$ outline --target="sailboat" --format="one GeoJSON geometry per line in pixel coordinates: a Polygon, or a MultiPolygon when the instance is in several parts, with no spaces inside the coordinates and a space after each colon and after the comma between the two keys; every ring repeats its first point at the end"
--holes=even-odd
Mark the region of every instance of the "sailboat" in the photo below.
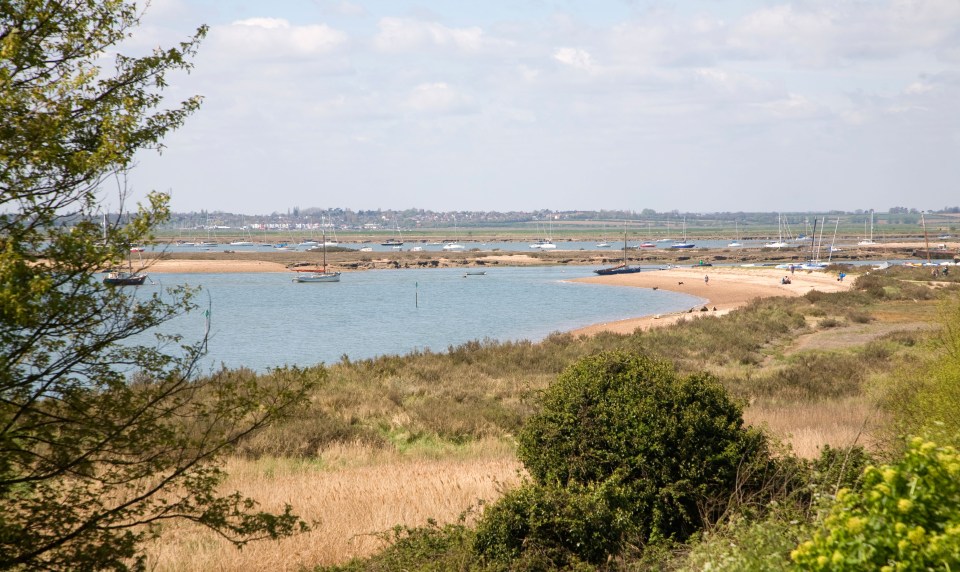
{"type": "Polygon", "coordinates": [[[249,228],[244,224],[242,228],[244,235],[239,239],[228,243],[232,246],[254,246],[255,243],[252,241],[252,237],[249,228]]]}
{"type": "Polygon", "coordinates": [[[818,219],[814,218],[813,231],[811,237],[811,255],[809,260],[801,265],[801,268],[805,270],[822,270],[829,265],[820,260],[820,251],[823,241],[823,233],[826,219],[824,217],[821,222],[820,237],[816,236],[818,219]]]}
{"type": "Polygon", "coordinates": [[[836,238],[839,225],[839,216],[835,223],[835,228],[832,241],[831,242],[831,246],[829,247],[828,262],[832,261],[832,255],[834,252],[838,252],[842,249],[835,247],[836,238]]]}
{"type": "MultiPolygon", "coordinates": [[[[652,248],[656,248],[656,244],[649,239],[639,244],[637,248],[639,249],[652,248]]],[[[647,236],[652,237],[651,225],[648,221],[648,231],[647,236]]]]}
{"type": "MultiPolygon", "coordinates": [[[[133,271],[132,262],[132,249],[127,253],[128,261],[128,270],[116,269],[109,271],[103,279],[104,284],[110,286],[136,286],[143,285],[148,275],[133,271]]],[[[102,222],[103,232],[103,244],[107,245],[107,227],[106,216],[104,213],[102,222]]],[[[138,256],[142,250],[137,250],[138,256]]]]}
{"type": "Polygon", "coordinates": [[[595,244],[595,247],[600,248],[607,248],[611,246],[610,243],[605,240],[605,238],[601,237],[601,241],[595,244]]]}
{"type": "Polygon", "coordinates": [[[641,266],[629,266],[627,263],[627,247],[626,224],[624,230],[623,257],[623,262],[616,266],[594,270],[594,273],[601,275],[615,275],[641,272],[641,266]]]}
{"type": "Polygon", "coordinates": [[[146,282],[147,275],[138,272],[134,272],[132,268],[132,260],[128,259],[128,271],[117,269],[108,272],[103,279],[103,283],[110,286],[137,286],[142,285],[146,282]]]}
{"type": "Polygon", "coordinates": [[[683,221],[682,239],[681,241],[677,241],[671,244],[669,248],[678,249],[685,249],[692,248],[696,245],[687,241],[686,232],[685,217],[683,221]]]}
{"type": "MultiPolygon", "coordinates": [[[[858,246],[872,246],[877,244],[873,239],[873,221],[874,211],[872,208],[870,212],[869,234],[868,238],[865,239],[858,242],[858,246]]],[[[866,221],[865,223],[865,232],[866,230],[866,221]]]]}
{"type": "Polygon", "coordinates": [[[397,222],[397,238],[392,238],[388,239],[381,243],[382,246],[387,246],[392,247],[396,249],[400,249],[404,243],[399,227],[399,223],[397,222]]]}
{"type": "Polygon", "coordinates": [[[789,244],[783,240],[783,222],[780,214],[778,214],[778,240],[772,242],[766,243],[762,246],[765,248],[775,248],[777,249],[789,246],[789,244]]]}
{"type": "MultiPolygon", "coordinates": [[[[455,237],[454,242],[445,243],[442,247],[442,251],[460,251],[464,250],[464,246],[458,243],[455,237]]],[[[454,234],[456,238],[457,235],[456,218],[454,218],[454,234]]]]}
{"type": "Polygon", "coordinates": [[[328,272],[326,262],[326,239],[324,230],[322,253],[323,251],[323,261],[322,270],[318,271],[316,269],[312,270],[298,270],[298,274],[293,280],[294,282],[307,283],[312,283],[316,282],[320,283],[335,282],[340,282],[340,272],[328,272]]]}
{"type": "Polygon", "coordinates": [[[735,220],[735,237],[733,241],[727,244],[727,247],[733,248],[737,248],[742,247],[742,243],[739,240],[738,222],[735,220]]]}
{"type": "MultiPolygon", "coordinates": [[[[555,249],[556,245],[552,242],[552,238],[548,235],[551,233],[546,232],[546,228],[544,230],[546,237],[538,239],[535,243],[529,245],[530,248],[544,250],[548,250],[555,249]]],[[[552,222],[550,226],[552,232],[552,222]]],[[[539,223],[538,226],[539,229],[539,223]]]]}

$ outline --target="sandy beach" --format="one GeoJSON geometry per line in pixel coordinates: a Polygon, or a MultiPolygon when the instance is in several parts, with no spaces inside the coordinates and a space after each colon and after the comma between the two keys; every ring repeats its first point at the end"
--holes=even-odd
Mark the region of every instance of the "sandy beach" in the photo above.
{"type": "Polygon", "coordinates": [[[653,288],[685,293],[705,299],[693,313],[681,312],[666,315],[635,317],[613,322],[597,324],[578,329],[571,332],[578,335],[592,335],[600,332],[631,333],[638,328],[646,329],[673,324],[682,317],[694,317],[702,315],[719,315],[744,305],[757,298],[777,296],[801,296],[814,289],[825,292],[832,292],[850,289],[853,276],[839,282],[835,274],[815,271],[796,271],[791,274],[788,270],[750,267],[686,267],[614,276],[601,276],[577,279],[577,281],[631,287],[653,288]],[[791,284],[780,284],[784,276],[791,277],[791,284]],[[698,312],[701,306],[707,306],[708,312],[698,312]]]}
{"type": "Polygon", "coordinates": [[[291,272],[283,263],[259,260],[197,260],[175,259],[151,259],[140,269],[145,272],[162,274],[171,273],[252,273],[275,272],[291,272]]]}

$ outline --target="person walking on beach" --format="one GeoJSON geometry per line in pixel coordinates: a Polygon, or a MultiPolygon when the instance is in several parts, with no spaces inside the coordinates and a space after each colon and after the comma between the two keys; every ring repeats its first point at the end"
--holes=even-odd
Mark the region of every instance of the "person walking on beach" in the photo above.
{"type": "Polygon", "coordinates": [[[705,275],[704,279],[705,285],[709,286],[709,276],[707,275],[705,275]]]}

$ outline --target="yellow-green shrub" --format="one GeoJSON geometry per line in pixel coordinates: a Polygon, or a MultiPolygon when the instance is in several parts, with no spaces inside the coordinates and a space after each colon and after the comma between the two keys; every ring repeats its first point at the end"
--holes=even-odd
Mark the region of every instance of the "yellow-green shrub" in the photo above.
{"type": "Polygon", "coordinates": [[[858,571],[863,570],[899,571],[916,570],[952,570],[960,566],[960,455],[955,448],[936,444],[920,438],[913,438],[903,459],[895,465],[867,468],[864,472],[864,486],[859,493],[842,488],[815,538],[801,544],[790,555],[800,570],[858,571]]]}

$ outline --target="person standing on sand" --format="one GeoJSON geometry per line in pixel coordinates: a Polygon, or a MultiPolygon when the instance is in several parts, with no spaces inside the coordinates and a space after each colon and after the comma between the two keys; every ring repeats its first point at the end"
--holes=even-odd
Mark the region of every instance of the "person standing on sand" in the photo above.
{"type": "Polygon", "coordinates": [[[709,285],[709,276],[707,275],[705,275],[704,279],[705,285],[709,285]]]}

